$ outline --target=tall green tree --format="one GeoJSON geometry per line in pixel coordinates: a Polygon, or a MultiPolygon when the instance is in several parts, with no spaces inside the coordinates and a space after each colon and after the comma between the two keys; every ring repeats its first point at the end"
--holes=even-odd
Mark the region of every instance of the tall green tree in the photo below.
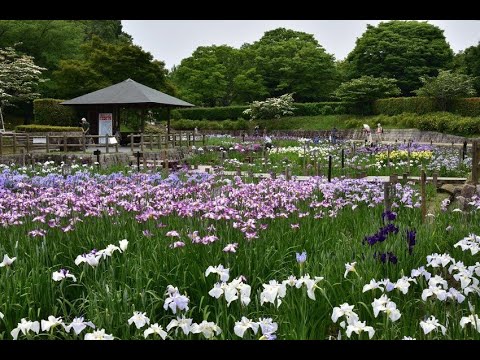
{"type": "Polygon", "coordinates": [[[16,50],[27,55],[34,57],[37,64],[50,70],[54,70],[58,64],[60,60],[67,59],[77,58],[81,55],[80,50],[80,46],[83,42],[85,37],[85,25],[78,21],[60,20],[0,20],[0,47],[15,46],[16,50]]]}
{"type": "Polygon", "coordinates": [[[396,84],[396,79],[378,78],[370,76],[363,76],[359,78],[351,80],[340,85],[338,89],[336,90],[335,95],[343,101],[355,104],[356,111],[365,114],[371,113],[373,101],[382,98],[390,97],[399,95],[401,92],[399,88],[396,84]]]}
{"type": "Polygon", "coordinates": [[[468,48],[456,55],[455,60],[455,66],[458,71],[463,73],[474,77],[474,86],[476,93],[480,95],[480,41],[476,46],[472,46],[468,48]]]}
{"type": "Polygon", "coordinates": [[[470,76],[445,70],[440,70],[437,77],[421,77],[421,81],[423,85],[420,89],[414,91],[418,96],[433,97],[439,102],[442,110],[446,111],[449,101],[454,100],[452,99],[474,96],[476,92],[473,86],[473,78],[470,76]]]}
{"type": "Polygon", "coordinates": [[[198,105],[209,106],[227,106],[235,102],[242,103],[266,94],[261,77],[256,71],[254,67],[249,67],[249,62],[245,60],[245,55],[239,50],[226,45],[214,46],[202,46],[197,48],[190,57],[183,59],[179,66],[172,71],[172,78],[179,89],[180,96],[198,105]]]}
{"type": "Polygon", "coordinates": [[[84,24],[85,28],[85,40],[91,40],[93,36],[98,36],[103,40],[111,43],[119,41],[132,42],[132,37],[128,34],[123,31],[121,20],[79,20],[84,24]]]}
{"type": "Polygon", "coordinates": [[[266,32],[261,39],[251,45],[247,45],[243,48],[250,53],[256,68],[262,76],[270,96],[277,96],[287,93],[293,93],[296,101],[314,101],[325,100],[338,85],[338,75],[335,65],[333,56],[327,53],[314,37],[310,34],[283,28],[280,28],[266,32]]]}
{"type": "Polygon", "coordinates": [[[436,26],[424,22],[412,21],[399,21],[381,22],[378,26],[368,25],[366,31],[357,39],[355,48],[346,59],[349,65],[349,78],[355,78],[365,75],[397,79],[403,95],[410,96],[413,90],[417,89],[421,86],[420,76],[436,76],[439,69],[449,68],[452,64],[453,52],[446,40],[442,30],[436,26]]]}
{"type": "Polygon", "coordinates": [[[58,70],[54,72],[53,77],[58,86],[57,98],[72,98],[125,80],[130,78],[147,86],[163,91],[171,93],[173,89],[166,80],[167,71],[163,62],[154,59],[151,53],[143,51],[141,47],[126,42],[108,43],[94,35],[92,40],[86,42],[80,47],[83,54],[82,59],[66,60],[61,61],[58,70]]]}

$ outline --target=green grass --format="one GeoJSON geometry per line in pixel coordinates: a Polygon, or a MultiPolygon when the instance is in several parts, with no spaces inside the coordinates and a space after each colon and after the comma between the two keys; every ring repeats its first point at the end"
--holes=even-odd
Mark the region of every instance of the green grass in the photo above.
{"type": "MultiPolygon", "coordinates": [[[[260,317],[271,317],[279,324],[278,337],[282,339],[325,339],[329,336],[336,336],[341,327],[330,320],[333,307],[346,302],[353,305],[361,320],[376,329],[375,339],[399,339],[406,335],[420,338],[480,338],[479,333],[461,331],[458,324],[460,317],[468,314],[466,302],[461,305],[433,300],[424,302],[419,298],[425,281],[420,280],[421,286],[413,284],[407,296],[395,291],[387,294],[402,312],[401,320],[392,324],[385,322],[385,314],[373,317],[370,303],[381,295],[379,291],[362,293],[362,287],[374,277],[377,281],[388,276],[393,282],[411,270],[426,263],[425,256],[434,252],[446,252],[472,266],[478,258],[453,248],[453,244],[471,232],[480,233],[480,227],[477,214],[438,214],[434,221],[422,225],[419,209],[400,208],[395,222],[401,231],[383,243],[370,247],[362,244],[363,237],[376,232],[381,225],[382,206],[370,208],[363,205],[354,210],[347,207],[334,218],[314,219],[308,201],[298,200],[298,212],[310,212],[311,216],[299,217],[296,211],[288,219],[262,220],[269,227],[253,241],[246,241],[240,231],[233,229],[231,221],[215,221],[199,217],[184,218],[174,215],[165,216],[140,223],[135,220],[135,213],[123,211],[114,216],[106,214],[98,218],[75,214],[84,220],[76,224],[75,231],[64,233],[59,229],[50,230],[45,239],[28,237],[26,232],[39,227],[29,219],[19,226],[0,227],[0,255],[7,253],[18,258],[11,268],[0,268],[0,309],[6,316],[0,323],[0,338],[10,338],[9,331],[24,317],[34,320],[46,319],[50,314],[70,320],[77,316],[82,316],[121,339],[142,339],[144,332],[126,324],[134,311],[146,312],[151,321],[165,327],[175,316],[163,309],[165,287],[170,284],[179,288],[180,293],[187,294],[191,302],[186,315],[198,323],[205,319],[216,322],[222,330],[221,339],[239,339],[233,332],[234,325],[243,315],[256,321],[260,317]],[[243,274],[252,288],[252,303],[245,308],[236,301],[227,307],[224,298],[214,299],[207,293],[219,279],[217,275],[203,276],[207,266],[219,264],[230,268],[230,280],[243,274]],[[281,281],[293,274],[297,277],[304,273],[325,278],[315,291],[316,301],[306,298],[305,289],[288,288],[281,307],[270,304],[259,305],[259,296],[263,284],[274,279],[281,281]],[[219,241],[208,246],[189,244],[183,248],[169,249],[172,239],[164,236],[168,230],[177,230],[184,236],[193,230],[199,230],[203,236],[210,225],[215,225],[219,241]],[[114,244],[125,238],[131,242],[124,255],[117,252],[94,268],[84,265],[77,267],[73,262],[77,255],[114,244]],[[423,336],[418,324],[422,318],[434,314],[442,324],[449,322],[447,337],[435,335],[423,336]],[[373,258],[374,251],[394,251],[400,259],[397,265],[383,264],[373,258]],[[52,272],[64,267],[77,276],[78,282],[65,281],[58,283],[51,280],[52,272]],[[417,229],[417,243],[412,256],[406,250],[404,231],[412,228],[417,229]],[[307,251],[308,258],[303,269],[295,262],[295,252],[307,251]],[[240,245],[235,254],[221,252],[224,245],[236,242],[240,245]],[[357,261],[356,272],[344,277],[345,263],[357,261]],[[155,235],[149,238],[142,235],[142,231],[147,229],[155,235]],[[446,225],[452,225],[454,230],[446,234],[446,225]],[[296,223],[301,226],[294,231],[290,225],[296,223]],[[156,226],[160,222],[168,226],[160,229],[156,226]]],[[[65,338],[64,333],[55,331],[51,333],[43,333],[36,338],[65,338]]],[[[127,195],[128,200],[148,201],[148,195],[127,195]]],[[[174,335],[172,330],[172,338],[202,338],[198,335],[174,335]]],[[[480,299],[473,294],[470,301],[480,309],[480,299]]],[[[260,337],[247,332],[246,339],[260,337]]],[[[430,187],[428,194],[433,197],[435,193],[430,187]]]]}

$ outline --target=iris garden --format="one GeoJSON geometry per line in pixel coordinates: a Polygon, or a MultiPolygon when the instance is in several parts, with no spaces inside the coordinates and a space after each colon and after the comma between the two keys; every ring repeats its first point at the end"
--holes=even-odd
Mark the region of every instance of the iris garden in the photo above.
{"type": "MultiPolygon", "coordinates": [[[[184,170],[171,174],[145,169],[140,172],[127,168],[97,171],[96,166],[74,165],[70,175],[62,174],[61,167],[49,163],[27,168],[2,166],[0,177],[0,339],[148,339],[163,340],[188,339],[480,339],[479,313],[480,243],[478,219],[479,199],[474,197],[467,210],[456,209],[444,202],[439,206],[430,206],[426,222],[421,221],[419,188],[413,183],[395,184],[391,193],[391,209],[385,210],[382,183],[337,176],[330,183],[323,175],[304,181],[286,180],[282,175],[273,180],[226,176],[220,171],[209,174],[184,170]]],[[[449,168],[448,151],[428,146],[413,145],[405,149],[402,144],[394,148],[359,148],[345,158],[354,163],[365,157],[370,172],[382,173],[387,150],[391,167],[409,167],[412,174],[424,167],[450,174],[465,175],[467,166],[456,157],[449,168]]],[[[304,156],[341,155],[341,147],[333,149],[328,144],[307,144],[286,140],[282,146],[276,146],[267,157],[272,166],[280,166],[285,157],[302,168],[304,156]]],[[[245,154],[245,144],[232,144],[228,159],[233,162],[235,152],[245,154]]],[[[194,156],[198,161],[219,155],[205,149],[194,156]]],[[[436,191],[429,186],[426,198],[430,205],[435,203],[436,191]]]]}

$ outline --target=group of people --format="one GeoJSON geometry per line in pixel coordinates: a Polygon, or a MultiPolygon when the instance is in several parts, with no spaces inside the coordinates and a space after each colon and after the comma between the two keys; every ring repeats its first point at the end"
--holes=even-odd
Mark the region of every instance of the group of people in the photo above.
{"type": "MultiPolygon", "coordinates": [[[[365,133],[366,138],[365,139],[365,145],[372,146],[373,146],[374,142],[371,129],[369,125],[365,124],[363,125],[364,129],[363,130],[365,133]]],[[[376,135],[376,140],[379,144],[382,140],[383,129],[380,123],[377,124],[376,135]]]]}

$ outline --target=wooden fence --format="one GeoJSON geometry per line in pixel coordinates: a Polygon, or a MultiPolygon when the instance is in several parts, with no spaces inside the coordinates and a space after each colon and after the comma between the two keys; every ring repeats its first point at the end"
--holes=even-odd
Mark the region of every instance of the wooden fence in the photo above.
{"type": "MultiPolygon", "coordinates": [[[[37,152],[51,152],[55,151],[72,152],[86,152],[88,147],[95,148],[105,148],[105,153],[118,152],[119,146],[117,138],[111,136],[67,134],[59,135],[48,134],[44,135],[38,135],[27,133],[0,133],[0,156],[8,154],[16,154],[37,152]]],[[[129,134],[129,146],[131,151],[139,150],[141,151],[173,148],[177,147],[199,145],[205,146],[206,137],[205,135],[183,132],[178,132],[167,135],[155,134],[129,134]]]]}

